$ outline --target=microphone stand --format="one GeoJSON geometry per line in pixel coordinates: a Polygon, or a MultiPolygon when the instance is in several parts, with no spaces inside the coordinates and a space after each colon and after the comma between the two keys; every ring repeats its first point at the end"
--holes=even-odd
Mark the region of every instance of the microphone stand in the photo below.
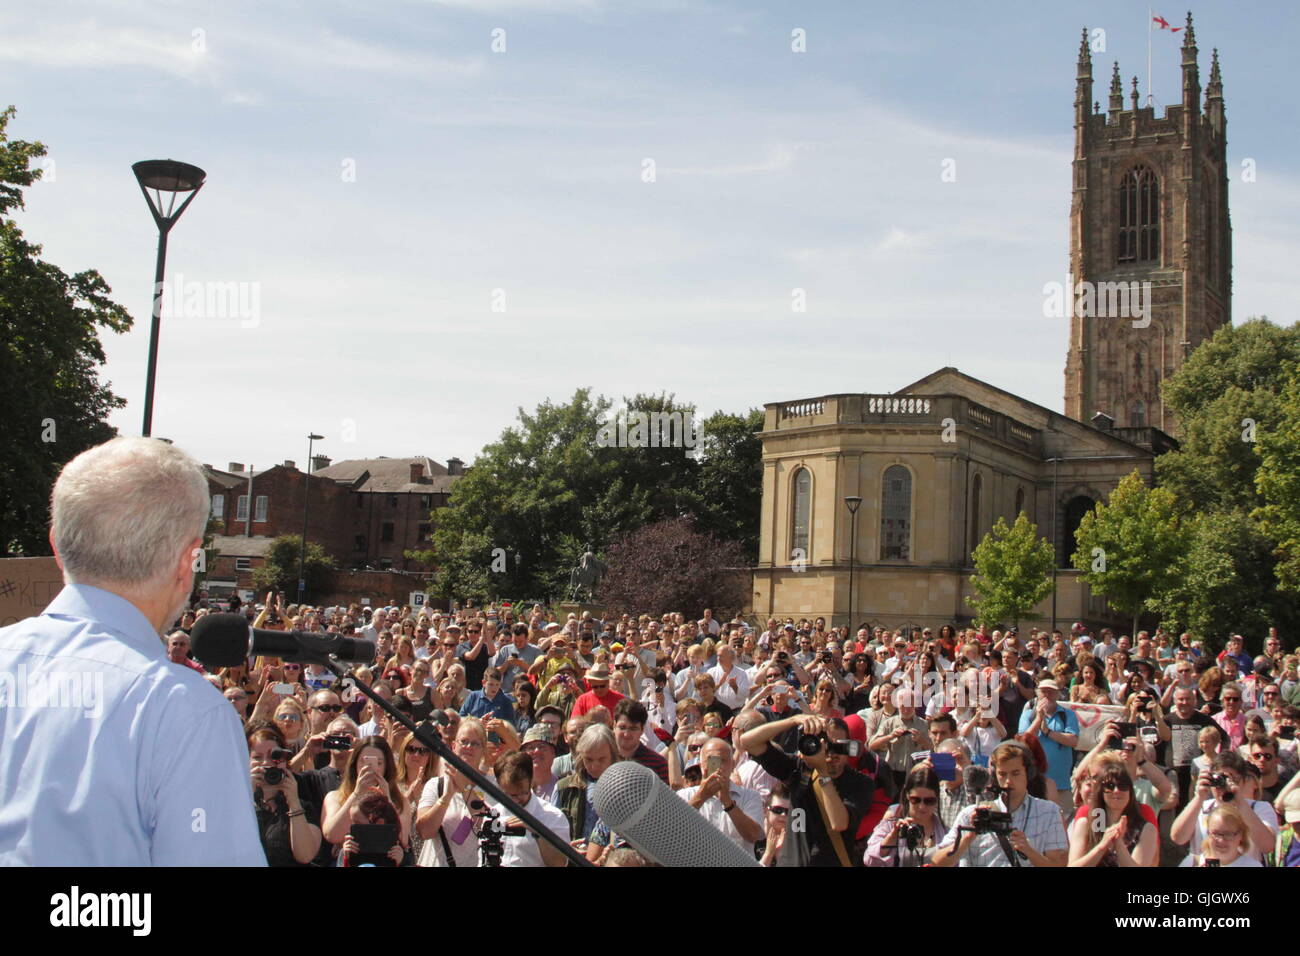
{"type": "Polygon", "coordinates": [[[422,743],[474,783],[478,787],[511,811],[515,816],[541,838],[559,850],[575,865],[589,867],[594,866],[564,840],[558,837],[534,816],[508,796],[491,780],[469,765],[452,751],[427,721],[417,726],[414,722],[373,691],[365,682],[346,674],[339,662],[325,653],[316,653],[303,648],[293,659],[319,664],[327,668],[343,683],[345,678],[390,717],[402,724],[422,743]]]}

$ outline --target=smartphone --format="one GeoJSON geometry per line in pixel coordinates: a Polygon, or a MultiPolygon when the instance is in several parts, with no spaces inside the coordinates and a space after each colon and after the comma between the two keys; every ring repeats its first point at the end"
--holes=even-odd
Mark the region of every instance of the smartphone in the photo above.
{"type": "Polygon", "coordinates": [[[488,735],[488,742],[494,745],[499,745],[501,742],[501,738],[495,731],[491,731],[488,735]]]}
{"type": "Polygon", "coordinates": [[[705,773],[710,775],[719,771],[722,765],[722,759],[718,756],[714,755],[709,757],[706,762],[705,768],[705,773]]]}
{"type": "Polygon", "coordinates": [[[282,696],[291,695],[294,693],[295,688],[293,684],[280,682],[272,685],[272,692],[282,696]]]}
{"type": "Polygon", "coordinates": [[[1120,734],[1121,740],[1131,737],[1137,736],[1137,726],[1135,722],[1125,722],[1121,721],[1116,723],[1116,727],[1120,734]]]}
{"type": "Polygon", "coordinates": [[[323,747],[327,750],[347,751],[351,749],[352,741],[347,735],[327,735],[324,740],[323,747]]]}
{"type": "Polygon", "coordinates": [[[956,777],[956,757],[950,753],[935,752],[930,755],[930,761],[939,780],[944,781],[954,781],[956,777]]]}

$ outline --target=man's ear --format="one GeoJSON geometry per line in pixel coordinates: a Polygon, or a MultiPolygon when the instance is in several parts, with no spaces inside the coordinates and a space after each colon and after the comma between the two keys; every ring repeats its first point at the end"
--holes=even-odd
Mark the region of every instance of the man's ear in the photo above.
{"type": "Polygon", "coordinates": [[[60,570],[63,571],[64,567],[62,560],[59,554],[55,543],[55,539],[52,526],[48,533],[48,538],[51,548],[52,553],[60,570]]]}

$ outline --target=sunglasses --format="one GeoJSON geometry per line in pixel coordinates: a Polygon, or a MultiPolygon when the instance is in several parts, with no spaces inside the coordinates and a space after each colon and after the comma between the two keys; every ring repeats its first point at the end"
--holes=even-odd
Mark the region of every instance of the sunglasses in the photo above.
{"type": "Polygon", "coordinates": [[[693,744],[688,746],[688,752],[697,752],[702,748],[702,744],[693,744]]]}
{"type": "Polygon", "coordinates": [[[416,745],[412,745],[407,747],[407,752],[411,754],[422,755],[427,755],[432,752],[429,748],[416,745]]]}
{"type": "Polygon", "coordinates": [[[1235,697],[1230,696],[1224,697],[1222,699],[1223,702],[1239,702],[1243,699],[1240,697],[1235,697]]]}
{"type": "Polygon", "coordinates": [[[1105,792],[1123,791],[1126,792],[1131,790],[1131,785],[1126,781],[1108,781],[1101,784],[1101,789],[1105,792]]]}
{"type": "Polygon", "coordinates": [[[295,664],[287,663],[283,665],[283,669],[287,671],[292,670],[301,670],[301,664],[295,664]]]}
{"type": "Polygon", "coordinates": [[[454,648],[458,646],[456,642],[444,642],[440,645],[445,648],[454,648]]]}
{"type": "Polygon", "coordinates": [[[339,713],[344,709],[342,705],[318,705],[312,708],[318,712],[328,713],[339,713]]]}
{"type": "Polygon", "coordinates": [[[909,795],[908,799],[911,804],[915,805],[932,806],[937,804],[938,798],[934,796],[921,797],[913,795],[909,795]]]}
{"type": "Polygon", "coordinates": [[[782,816],[789,814],[791,808],[784,806],[771,806],[767,808],[769,812],[775,815],[782,816]]]}
{"type": "Polygon", "coordinates": [[[275,719],[279,721],[288,722],[300,722],[302,718],[296,714],[287,714],[283,715],[277,715],[275,719]]]}

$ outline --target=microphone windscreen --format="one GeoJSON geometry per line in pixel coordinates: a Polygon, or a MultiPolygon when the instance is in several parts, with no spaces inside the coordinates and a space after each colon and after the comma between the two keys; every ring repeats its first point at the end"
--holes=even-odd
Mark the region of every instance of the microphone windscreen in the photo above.
{"type": "Polygon", "coordinates": [[[601,774],[595,785],[593,804],[603,823],[626,840],[651,861],[667,867],[733,867],[758,866],[756,859],[715,827],[698,811],[691,807],[660,780],[653,770],[634,761],[624,760],[613,764],[601,774]]]}
{"type": "Polygon", "coordinates": [[[191,649],[195,658],[205,665],[215,667],[231,667],[246,663],[250,639],[250,625],[244,615],[231,613],[205,615],[194,624],[190,634],[191,649]]]}

